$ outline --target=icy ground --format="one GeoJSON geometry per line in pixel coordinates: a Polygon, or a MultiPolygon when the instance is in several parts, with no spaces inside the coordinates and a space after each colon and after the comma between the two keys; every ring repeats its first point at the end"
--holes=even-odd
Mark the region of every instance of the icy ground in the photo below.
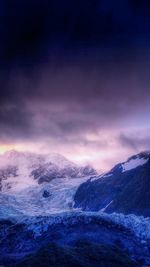
{"type": "Polygon", "coordinates": [[[38,248],[38,244],[46,244],[50,241],[67,245],[74,243],[77,239],[86,239],[94,242],[108,244],[115,244],[116,240],[120,240],[124,247],[129,250],[131,258],[138,260],[142,257],[145,264],[150,264],[150,255],[149,251],[150,237],[150,218],[138,217],[134,215],[112,214],[107,214],[101,211],[97,212],[85,212],[81,210],[74,209],[74,195],[79,185],[89,178],[67,178],[55,179],[48,183],[36,186],[31,186],[23,190],[12,193],[0,193],[0,222],[1,226],[0,235],[0,243],[2,256],[6,259],[9,257],[21,257],[21,255],[26,255],[27,251],[31,251],[38,248]],[[18,253],[18,247],[20,248],[18,253]]]}
{"type": "Polygon", "coordinates": [[[73,210],[73,204],[74,206],[73,198],[74,200],[74,195],[79,185],[88,179],[88,177],[84,178],[60,178],[52,180],[50,183],[43,184],[39,186],[39,185],[26,188],[26,189],[15,192],[8,193],[0,193],[0,219],[7,219],[11,217],[24,215],[25,216],[36,216],[40,215],[42,216],[46,216],[52,213],[73,210]]]}

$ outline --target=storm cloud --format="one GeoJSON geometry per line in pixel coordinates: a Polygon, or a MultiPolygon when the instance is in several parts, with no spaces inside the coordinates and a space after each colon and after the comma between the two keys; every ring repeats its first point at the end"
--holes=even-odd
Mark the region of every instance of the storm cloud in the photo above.
{"type": "Polygon", "coordinates": [[[149,30],[150,23],[147,10],[150,6],[144,1],[130,1],[124,0],[120,6],[120,1],[92,1],[63,1],[35,1],[14,1],[6,4],[1,1],[1,26],[0,33],[1,37],[0,56],[1,61],[0,68],[0,144],[21,144],[24,149],[28,149],[59,152],[76,159],[82,157],[99,165],[98,161],[104,166],[100,168],[105,168],[133,153],[150,148],[150,144],[148,135],[150,108],[149,102],[150,96],[150,78],[149,71],[150,67],[149,30]]]}

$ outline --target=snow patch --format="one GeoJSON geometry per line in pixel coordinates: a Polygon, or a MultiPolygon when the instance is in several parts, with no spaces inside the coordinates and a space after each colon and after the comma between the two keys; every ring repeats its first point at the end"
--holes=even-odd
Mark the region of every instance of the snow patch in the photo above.
{"type": "Polygon", "coordinates": [[[91,180],[92,182],[98,180],[104,176],[102,175],[97,175],[99,176],[95,176],[91,177],[91,180]]]}
{"type": "Polygon", "coordinates": [[[147,163],[149,159],[142,158],[138,158],[138,157],[134,159],[132,159],[122,164],[122,172],[124,172],[137,168],[139,166],[141,166],[147,163]]]}
{"type": "Polygon", "coordinates": [[[104,178],[110,177],[114,174],[111,173],[109,173],[105,175],[102,177],[104,178]]]}
{"type": "Polygon", "coordinates": [[[92,182],[100,179],[103,178],[111,177],[113,174],[111,173],[103,173],[103,174],[96,176],[92,177],[91,180],[92,182]]]}
{"type": "Polygon", "coordinates": [[[104,212],[105,212],[105,211],[113,202],[113,200],[107,204],[104,208],[99,211],[104,212]]]}

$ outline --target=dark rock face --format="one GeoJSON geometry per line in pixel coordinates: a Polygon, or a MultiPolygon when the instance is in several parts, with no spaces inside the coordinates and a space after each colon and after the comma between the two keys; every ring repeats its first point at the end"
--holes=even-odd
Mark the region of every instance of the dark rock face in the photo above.
{"type": "Polygon", "coordinates": [[[31,172],[31,176],[35,177],[33,178],[39,181],[37,182],[40,184],[41,184],[45,182],[49,182],[54,179],[57,178],[65,178],[67,177],[74,178],[88,176],[92,176],[97,174],[96,170],[90,166],[80,167],[74,166],[70,166],[59,169],[55,164],[49,163],[48,164],[44,164],[35,169],[31,172]]]}
{"type": "Polygon", "coordinates": [[[80,172],[81,172],[83,176],[93,176],[97,174],[96,170],[92,167],[89,165],[88,165],[84,167],[81,167],[80,172]]]}
{"type": "Polygon", "coordinates": [[[46,190],[44,190],[43,195],[44,198],[46,198],[50,197],[51,194],[46,190]]]}
{"type": "MultiPolygon", "coordinates": [[[[0,191],[2,190],[2,186],[3,180],[7,180],[8,178],[14,176],[12,177],[16,177],[18,176],[17,173],[17,167],[15,166],[7,166],[7,168],[4,168],[0,169],[0,191]]],[[[9,182],[6,187],[9,189],[9,182]]]]}
{"type": "MultiPolygon", "coordinates": [[[[148,155],[142,153],[138,155],[139,158],[147,159],[146,164],[124,172],[122,170],[121,164],[119,164],[112,169],[109,173],[100,178],[96,180],[91,179],[86,182],[79,187],[76,193],[74,198],[75,202],[75,207],[79,207],[85,210],[97,211],[103,209],[107,212],[116,212],[121,213],[128,214],[132,213],[138,215],[150,216],[150,207],[149,203],[150,195],[150,160],[148,155]]],[[[133,159],[137,156],[131,157],[129,160],[133,159]]]]}

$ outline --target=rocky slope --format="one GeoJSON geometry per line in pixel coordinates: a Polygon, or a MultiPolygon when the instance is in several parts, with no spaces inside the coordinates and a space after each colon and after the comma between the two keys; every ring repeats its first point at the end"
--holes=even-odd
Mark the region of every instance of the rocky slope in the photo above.
{"type": "Polygon", "coordinates": [[[111,213],[112,212],[118,212],[128,214],[132,213],[138,215],[150,216],[150,207],[149,203],[150,195],[150,152],[144,152],[137,155],[131,157],[125,162],[117,165],[109,172],[103,175],[92,178],[87,181],[80,186],[77,191],[75,195],[75,207],[79,207],[85,210],[97,211],[100,210],[111,213]]]}

